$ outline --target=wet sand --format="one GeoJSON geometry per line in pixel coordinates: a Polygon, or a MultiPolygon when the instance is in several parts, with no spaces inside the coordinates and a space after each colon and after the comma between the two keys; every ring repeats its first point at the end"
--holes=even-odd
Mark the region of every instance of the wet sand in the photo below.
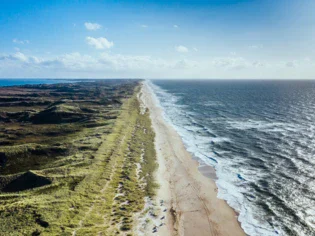
{"type": "MultiPolygon", "coordinates": [[[[163,200],[166,208],[168,209],[166,217],[166,226],[161,227],[154,235],[185,235],[212,236],[216,235],[237,236],[245,235],[237,219],[237,215],[232,208],[229,207],[225,201],[217,198],[217,188],[213,179],[216,178],[213,168],[206,166],[199,166],[199,163],[187,152],[181,139],[172,126],[165,122],[162,115],[162,111],[152,95],[150,90],[144,82],[142,88],[141,99],[145,106],[149,109],[153,127],[156,134],[155,144],[157,153],[157,159],[159,166],[156,177],[160,187],[157,194],[157,201],[163,200]]],[[[149,236],[153,232],[148,232],[149,236]]]]}

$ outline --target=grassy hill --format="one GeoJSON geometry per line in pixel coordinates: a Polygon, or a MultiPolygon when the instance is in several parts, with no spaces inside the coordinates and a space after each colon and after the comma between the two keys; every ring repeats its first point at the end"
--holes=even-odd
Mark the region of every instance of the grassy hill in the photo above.
{"type": "Polygon", "coordinates": [[[0,145],[0,235],[132,235],[135,215],[143,209],[146,197],[153,197],[156,186],[153,175],[156,166],[153,133],[148,112],[141,112],[139,102],[136,95],[139,89],[138,82],[125,81],[114,83],[80,83],[71,85],[57,85],[13,87],[0,99],[0,103],[15,103],[6,109],[1,109],[0,140],[4,145],[0,145]],[[9,97],[26,93],[28,99],[13,101],[9,97]]]}

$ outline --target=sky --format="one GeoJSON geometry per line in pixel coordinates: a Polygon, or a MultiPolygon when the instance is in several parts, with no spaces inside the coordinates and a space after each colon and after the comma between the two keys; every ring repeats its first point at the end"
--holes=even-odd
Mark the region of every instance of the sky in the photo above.
{"type": "Polygon", "coordinates": [[[187,78],[238,79],[315,79],[315,4],[315,0],[133,0],[105,0],[74,1],[68,0],[47,0],[43,1],[33,0],[0,0],[0,78],[187,78]]]}

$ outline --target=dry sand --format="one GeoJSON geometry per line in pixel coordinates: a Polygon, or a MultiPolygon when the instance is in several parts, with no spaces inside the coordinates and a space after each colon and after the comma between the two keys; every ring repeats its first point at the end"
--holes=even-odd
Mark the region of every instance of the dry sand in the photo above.
{"type": "Polygon", "coordinates": [[[162,115],[162,111],[154,99],[146,83],[143,82],[141,99],[145,106],[149,109],[153,127],[156,134],[155,144],[159,166],[156,176],[160,187],[157,194],[157,201],[164,200],[163,206],[167,208],[165,226],[159,227],[157,233],[152,233],[151,229],[148,230],[147,235],[159,235],[164,236],[171,235],[206,236],[222,235],[237,236],[245,234],[237,220],[237,216],[233,209],[229,207],[225,201],[217,198],[217,187],[212,179],[216,175],[210,167],[202,167],[198,170],[199,165],[186,150],[181,139],[172,126],[165,122],[162,115]]]}

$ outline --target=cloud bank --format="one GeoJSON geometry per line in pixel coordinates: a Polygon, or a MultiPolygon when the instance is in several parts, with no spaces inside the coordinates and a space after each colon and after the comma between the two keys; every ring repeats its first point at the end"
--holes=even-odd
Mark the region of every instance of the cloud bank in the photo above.
{"type": "Polygon", "coordinates": [[[0,77],[4,78],[8,77],[19,78],[27,77],[80,78],[111,78],[115,77],[122,78],[218,78],[253,78],[252,76],[263,78],[302,78],[300,74],[307,75],[305,78],[314,78],[314,71],[315,61],[307,58],[293,61],[279,61],[272,63],[268,63],[264,61],[254,61],[241,57],[210,57],[204,60],[180,59],[169,59],[155,58],[151,56],[141,55],[130,55],[101,52],[96,55],[83,54],[75,52],[52,57],[39,57],[26,54],[19,51],[11,54],[0,54],[0,77]]]}

